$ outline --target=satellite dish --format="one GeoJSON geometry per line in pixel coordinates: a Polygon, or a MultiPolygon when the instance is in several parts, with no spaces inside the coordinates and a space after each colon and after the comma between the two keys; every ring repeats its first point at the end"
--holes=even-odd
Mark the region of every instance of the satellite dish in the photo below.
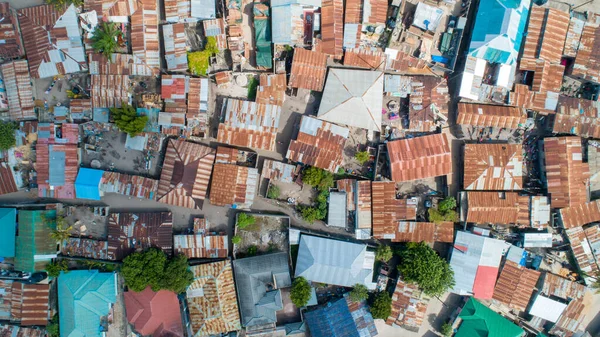
{"type": "Polygon", "coordinates": [[[246,86],[248,84],[248,80],[247,76],[243,75],[239,75],[235,77],[235,79],[236,83],[240,86],[246,86]]]}
{"type": "Polygon", "coordinates": [[[91,167],[97,169],[101,168],[102,165],[100,161],[96,159],[93,159],[90,164],[91,167]]]}
{"type": "Polygon", "coordinates": [[[375,28],[375,33],[377,34],[381,34],[383,33],[385,29],[385,25],[380,25],[375,28]]]}

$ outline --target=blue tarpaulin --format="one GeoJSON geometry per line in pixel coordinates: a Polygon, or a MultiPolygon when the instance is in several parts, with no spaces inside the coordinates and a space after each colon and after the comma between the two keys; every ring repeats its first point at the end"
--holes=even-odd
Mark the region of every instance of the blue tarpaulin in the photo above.
{"type": "Polygon", "coordinates": [[[85,168],[80,168],[80,169],[75,182],[76,197],[82,199],[101,200],[100,191],[100,185],[101,181],[104,171],[95,169],[85,168]]]}

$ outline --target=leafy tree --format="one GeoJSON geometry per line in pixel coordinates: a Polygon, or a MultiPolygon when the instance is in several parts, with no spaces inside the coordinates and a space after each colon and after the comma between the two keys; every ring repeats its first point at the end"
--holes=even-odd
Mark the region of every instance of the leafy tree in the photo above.
{"type": "Polygon", "coordinates": [[[233,235],[232,242],[233,244],[237,244],[241,243],[242,239],[239,235],[235,235],[234,237],[233,235]]]}
{"type": "Polygon", "coordinates": [[[317,187],[319,191],[327,191],[332,187],[334,186],[334,178],[333,174],[327,171],[323,170],[322,171],[322,178],[320,182],[317,187]]]}
{"type": "Polygon", "coordinates": [[[295,306],[299,308],[303,307],[307,304],[311,297],[311,287],[308,281],[303,277],[299,277],[294,280],[291,289],[290,294],[290,298],[292,302],[295,306]]]}
{"type": "Polygon", "coordinates": [[[303,175],[302,178],[303,182],[309,185],[314,187],[318,186],[323,178],[323,172],[325,171],[316,167],[308,167],[303,171],[303,175]]]}
{"type": "Polygon", "coordinates": [[[270,199],[278,199],[280,196],[280,190],[278,186],[274,185],[270,185],[267,193],[267,197],[270,199]]]}
{"type": "Polygon", "coordinates": [[[237,223],[237,227],[240,229],[244,229],[251,225],[255,224],[256,220],[254,216],[246,213],[240,213],[238,216],[237,223]]]}
{"type": "MultiPolygon", "coordinates": [[[[102,22],[94,31],[91,39],[92,41],[92,47],[95,52],[103,54],[106,58],[110,58],[111,55],[115,52],[118,47],[118,36],[122,34],[118,27],[116,23],[110,22],[102,22]]],[[[57,0],[62,1],[64,0],[57,0]]]]}
{"type": "Polygon", "coordinates": [[[362,284],[356,284],[352,290],[351,292],[350,290],[349,296],[351,300],[356,302],[360,302],[367,299],[369,295],[368,294],[368,290],[366,286],[362,284]]]}
{"type": "Polygon", "coordinates": [[[249,82],[247,90],[247,95],[249,100],[254,101],[256,97],[258,85],[259,85],[259,81],[254,77],[252,77],[249,82]]]}
{"type": "Polygon", "coordinates": [[[455,210],[457,206],[456,200],[453,196],[449,196],[440,201],[438,205],[438,210],[443,213],[453,210],[455,210]]]}
{"type": "Polygon", "coordinates": [[[209,59],[215,54],[219,52],[217,45],[216,38],[211,36],[206,38],[206,42],[203,50],[194,52],[188,52],[188,67],[191,73],[198,75],[206,75],[209,67],[209,59]]]}
{"type": "Polygon", "coordinates": [[[15,146],[16,144],[15,131],[16,127],[14,123],[10,122],[6,122],[0,121],[0,150],[7,150],[15,146]]]}
{"type": "Polygon", "coordinates": [[[387,319],[391,314],[391,309],[392,301],[391,297],[389,293],[385,291],[378,293],[375,297],[370,309],[372,315],[374,319],[387,319]]]}
{"type": "Polygon", "coordinates": [[[452,325],[450,323],[446,322],[447,323],[442,324],[440,331],[442,335],[446,337],[450,337],[452,335],[453,331],[452,325]]]}
{"type": "Polygon", "coordinates": [[[47,330],[48,337],[60,337],[59,318],[58,314],[55,314],[52,318],[50,322],[46,327],[46,332],[47,330]]]}
{"type": "Polygon", "coordinates": [[[146,287],[150,286],[154,292],[162,289],[169,290],[179,293],[183,292],[193,280],[193,274],[189,271],[186,257],[181,255],[175,257],[169,261],[164,252],[154,247],[143,252],[137,252],[130,255],[124,259],[121,271],[125,281],[125,285],[134,292],[142,292],[146,287]]]}
{"type": "Polygon", "coordinates": [[[148,121],[148,117],[146,116],[138,115],[135,109],[130,105],[124,102],[123,101],[121,108],[110,108],[110,112],[113,118],[116,125],[121,131],[126,133],[133,137],[134,137],[143,131],[148,121]]]}
{"type": "Polygon", "coordinates": [[[370,155],[368,151],[359,151],[361,152],[357,152],[354,157],[359,163],[359,164],[363,165],[365,163],[370,159],[370,155]]]}
{"type": "Polygon", "coordinates": [[[63,216],[59,215],[58,214],[54,220],[56,223],[56,229],[52,229],[50,236],[53,239],[62,244],[62,242],[66,240],[70,237],[70,233],[73,227],[69,225],[67,221],[63,216]]]}
{"type": "Polygon", "coordinates": [[[304,206],[299,206],[299,210],[301,215],[304,220],[310,223],[312,223],[317,220],[323,220],[326,216],[326,210],[323,210],[316,207],[304,206]]]}
{"type": "Polygon", "coordinates": [[[57,261],[54,261],[47,265],[46,267],[46,271],[49,277],[57,277],[59,276],[61,271],[66,272],[64,273],[68,272],[68,262],[65,260],[61,260],[57,261]]]}
{"type": "Polygon", "coordinates": [[[393,257],[393,253],[391,247],[386,245],[381,244],[377,247],[376,254],[376,259],[383,262],[387,262],[393,257]]]}
{"type": "Polygon", "coordinates": [[[412,242],[407,244],[407,248],[401,254],[401,264],[397,267],[405,281],[417,283],[427,295],[434,296],[440,296],[454,285],[454,274],[449,264],[436,253],[433,249],[423,242],[419,243],[412,242]]]}

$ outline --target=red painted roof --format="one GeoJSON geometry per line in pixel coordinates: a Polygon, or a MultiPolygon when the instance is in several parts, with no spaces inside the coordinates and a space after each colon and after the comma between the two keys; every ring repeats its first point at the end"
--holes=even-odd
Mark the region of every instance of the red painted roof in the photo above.
{"type": "Polygon", "coordinates": [[[492,299],[495,285],[499,269],[498,267],[484,266],[480,265],[478,267],[473,288],[474,297],[478,299],[492,299]]]}
{"type": "Polygon", "coordinates": [[[143,335],[150,335],[154,337],[166,337],[183,336],[183,329],[179,302],[176,294],[170,291],[162,290],[158,292],[153,292],[149,286],[143,291],[138,293],[130,291],[124,293],[125,303],[128,321],[134,325],[136,331],[143,335]]]}

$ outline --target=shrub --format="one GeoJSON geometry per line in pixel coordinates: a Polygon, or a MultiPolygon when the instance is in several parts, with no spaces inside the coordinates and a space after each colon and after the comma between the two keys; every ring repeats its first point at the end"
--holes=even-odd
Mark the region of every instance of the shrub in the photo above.
{"type": "Polygon", "coordinates": [[[248,247],[246,252],[247,256],[254,256],[256,255],[258,251],[258,247],[254,245],[252,245],[248,247]]]}
{"type": "Polygon", "coordinates": [[[219,52],[217,47],[216,38],[211,36],[206,38],[206,43],[203,51],[188,52],[188,65],[189,71],[195,75],[206,75],[209,67],[209,59],[215,54],[219,52]]]}
{"type": "Polygon", "coordinates": [[[272,199],[278,199],[280,196],[280,190],[278,186],[274,185],[270,185],[267,194],[267,198],[272,199]]]}
{"type": "Polygon", "coordinates": [[[121,108],[110,108],[110,112],[118,129],[128,134],[129,136],[134,137],[143,131],[148,121],[148,117],[138,115],[135,109],[130,105],[123,102],[121,108]]]}
{"type": "Polygon", "coordinates": [[[58,260],[60,261],[55,261],[51,263],[46,266],[46,271],[49,277],[57,277],[59,276],[61,271],[65,272],[66,274],[68,271],[68,262],[65,260],[58,260]]]}
{"type": "Polygon", "coordinates": [[[431,208],[428,210],[429,220],[436,223],[447,221],[454,222],[458,221],[458,215],[456,211],[456,201],[454,197],[447,197],[438,203],[438,208],[431,208]]]}
{"type": "Polygon", "coordinates": [[[302,178],[303,182],[311,186],[318,188],[320,191],[327,190],[334,185],[334,179],[333,175],[329,172],[319,168],[315,167],[309,167],[304,170],[302,178]]]}
{"type": "Polygon", "coordinates": [[[290,298],[292,302],[295,306],[299,308],[303,307],[307,304],[311,297],[311,287],[307,280],[303,277],[299,277],[294,280],[291,289],[290,294],[290,298]]]}
{"type": "Polygon", "coordinates": [[[46,326],[46,330],[48,335],[48,337],[60,337],[59,317],[58,314],[55,314],[50,321],[50,323],[46,326]]]}
{"type": "Polygon", "coordinates": [[[367,299],[368,297],[368,290],[366,286],[362,284],[356,284],[352,290],[349,294],[349,296],[351,300],[356,302],[360,302],[367,299]]]}
{"type": "Polygon", "coordinates": [[[247,90],[247,95],[249,100],[254,101],[256,97],[257,90],[259,83],[259,81],[254,77],[253,76],[249,82],[247,90]]]}
{"type": "Polygon", "coordinates": [[[368,151],[359,151],[361,152],[357,152],[354,157],[361,165],[365,164],[370,158],[370,155],[368,151]]]}
{"type": "Polygon", "coordinates": [[[234,237],[233,235],[232,242],[235,246],[236,245],[240,243],[241,243],[242,239],[239,235],[235,235],[234,237]]]}
{"type": "Polygon", "coordinates": [[[323,210],[316,207],[304,206],[299,206],[299,210],[301,215],[304,220],[310,223],[312,223],[317,220],[321,220],[325,219],[326,215],[326,210],[323,210]]]}
{"type": "Polygon", "coordinates": [[[123,260],[122,271],[126,286],[131,290],[136,292],[140,292],[150,286],[153,291],[158,291],[163,289],[172,291],[176,293],[183,293],[193,280],[193,273],[188,269],[187,259],[184,255],[179,255],[169,260],[163,251],[155,248],[151,248],[143,252],[137,252],[128,256],[123,260]]]}
{"type": "Polygon", "coordinates": [[[442,335],[446,337],[450,337],[452,335],[453,331],[452,325],[450,323],[446,322],[447,323],[442,324],[440,331],[442,335]]]}
{"type": "Polygon", "coordinates": [[[237,221],[237,225],[239,229],[244,229],[251,225],[255,224],[256,220],[254,216],[246,213],[239,213],[237,221]]]}
{"type": "Polygon", "coordinates": [[[15,133],[16,125],[12,122],[8,122],[0,121],[0,150],[8,150],[16,145],[16,140],[15,133]]]}

